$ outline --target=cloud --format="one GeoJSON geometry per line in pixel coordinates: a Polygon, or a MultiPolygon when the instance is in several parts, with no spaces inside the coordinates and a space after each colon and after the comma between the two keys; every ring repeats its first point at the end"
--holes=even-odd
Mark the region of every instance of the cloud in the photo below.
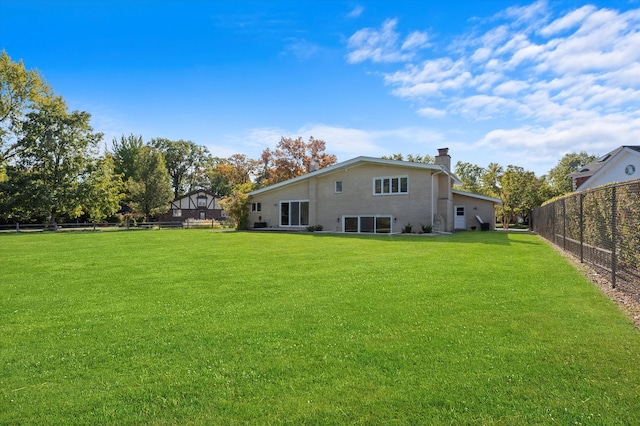
{"type": "Polygon", "coordinates": [[[364,7],[360,5],[356,6],[347,14],[348,19],[349,18],[357,18],[361,16],[364,11],[364,7]]]}
{"type": "Polygon", "coordinates": [[[441,118],[446,116],[448,113],[444,110],[428,107],[423,107],[425,108],[421,108],[417,111],[419,115],[429,118],[441,118]]]}
{"type": "Polygon", "coordinates": [[[292,55],[300,61],[304,61],[314,56],[320,49],[318,45],[307,40],[303,39],[292,38],[287,40],[288,42],[284,50],[283,54],[288,55],[292,55]]]}
{"type": "Polygon", "coordinates": [[[354,64],[369,60],[375,63],[382,63],[405,62],[414,58],[417,50],[426,47],[428,43],[428,37],[427,33],[415,31],[403,40],[398,32],[394,31],[397,24],[397,19],[388,19],[382,25],[380,29],[365,28],[357,31],[349,39],[347,47],[350,52],[347,55],[347,61],[354,64]]]}

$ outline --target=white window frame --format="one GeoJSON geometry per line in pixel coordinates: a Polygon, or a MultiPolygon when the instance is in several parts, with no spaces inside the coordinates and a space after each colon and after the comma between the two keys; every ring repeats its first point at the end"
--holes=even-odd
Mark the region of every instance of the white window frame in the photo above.
{"type": "Polygon", "coordinates": [[[172,215],[172,217],[178,218],[182,217],[182,209],[174,209],[172,215]]]}
{"type": "Polygon", "coordinates": [[[401,195],[409,194],[409,179],[408,175],[400,175],[396,176],[389,176],[373,177],[373,186],[372,190],[374,196],[401,195]],[[405,185],[406,186],[405,191],[402,191],[403,184],[402,180],[406,180],[405,185]],[[378,185],[381,191],[377,192],[378,185]],[[394,180],[395,182],[395,191],[394,188],[394,180]],[[379,185],[377,184],[379,181],[379,185]]]}
{"type": "Polygon", "coordinates": [[[334,186],[334,192],[337,193],[342,193],[343,191],[343,181],[341,180],[336,180],[334,186]]]}
{"type": "Polygon", "coordinates": [[[310,203],[308,199],[304,200],[281,200],[279,203],[278,215],[279,227],[304,227],[309,226],[310,218],[310,203]],[[282,217],[282,208],[283,204],[288,204],[289,214],[291,213],[291,205],[294,203],[298,203],[298,216],[297,220],[298,224],[292,225],[291,215],[289,218],[289,224],[283,224],[282,217]],[[307,212],[306,223],[302,223],[303,215],[302,203],[307,203],[307,212]]]}
{"type": "Polygon", "coordinates": [[[261,212],[261,202],[256,202],[251,204],[251,211],[254,212],[261,212]]]}
{"type": "Polygon", "coordinates": [[[208,202],[207,198],[202,196],[198,196],[196,199],[196,203],[197,207],[207,207],[208,202]]]}

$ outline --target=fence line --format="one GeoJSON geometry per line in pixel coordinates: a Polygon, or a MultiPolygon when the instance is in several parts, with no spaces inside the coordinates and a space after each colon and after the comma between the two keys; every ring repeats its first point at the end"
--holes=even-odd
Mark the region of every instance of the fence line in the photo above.
{"type": "MultiPolygon", "coordinates": [[[[183,222],[177,221],[139,222],[127,224],[121,223],[76,223],[72,222],[68,223],[60,223],[55,225],[56,230],[96,231],[110,228],[126,230],[129,229],[156,229],[179,228],[184,229],[207,228],[215,228],[221,226],[214,220],[188,220],[183,222]]],[[[11,232],[40,232],[50,230],[54,230],[51,224],[16,223],[14,224],[0,224],[0,231],[11,232]]]]}
{"type": "Polygon", "coordinates": [[[583,263],[589,264],[611,283],[612,287],[627,293],[640,302],[640,179],[629,182],[609,185],[571,194],[536,209],[532,212],[532,228],[534,232],[576,257],[583,263]]]}

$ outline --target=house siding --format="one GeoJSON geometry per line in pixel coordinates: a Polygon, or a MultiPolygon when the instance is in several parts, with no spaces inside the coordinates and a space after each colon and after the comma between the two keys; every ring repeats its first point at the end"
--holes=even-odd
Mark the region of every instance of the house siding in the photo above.
{"type": "MultiPolygon", "coordinates": [[[[261,202],[262,212],[250,212],[249,219],[251,224],[265,221],[268,228],[277,228],[279,224],[280,201],[309,200],[309,225],[322,225],[324,230],[341,232],[344,215],[353,216],[364,215],[392,217],[392,232],[399,232],[406,224],[410,224],[416,229],[423,224],[431,224],[431,183],[433,170],[363,163],[356,166],[348,167],[272,190],[251,197],[251,202],[261,202]],[[373,195],[374,178],[391,176],[408,176],[408,194],[373,195]],[[342,181],[342,193],[335,193],[335,181],[342,181]]],[[[435,181],[444,181],[434,195],[434,199],[438,200],[438,205],[450,205],[452,201],[449,178],[443,172],[435,175],[435,181]]],[[[442,211],[442,215],[445,219],[445,227],[450,228],[452,215],[442,211]]]]}
{"type": "Polygon", "coordinates": [[[474,227],[479,230],[482,226],[475,216],[480,216],[484,223],[489,223],[489,230],[495,230],[495,212],[494,203],[491,201],[481,199],[456,193],[453,193],[453,204],[456,206],[465,206],[466,212],[466,229],[470,230],[474,227]]]}
{"type": "Polygon", "coordinates": [[[224,218],[223,210],[218,204],[213,194],[205,191],[197,191],[185,195],[174,200],[170,204],[169,212],[159,216],[158,220],[165,221],[183,221],[187,219],[199,219],[203,213],[206,220],[220,220],[224,218]],[[206,199],[205,206],[198,206],[198,198],[206,199]],[[181,216],[177,217],[173,215],[175,210],[181,210],[181,216]]]}

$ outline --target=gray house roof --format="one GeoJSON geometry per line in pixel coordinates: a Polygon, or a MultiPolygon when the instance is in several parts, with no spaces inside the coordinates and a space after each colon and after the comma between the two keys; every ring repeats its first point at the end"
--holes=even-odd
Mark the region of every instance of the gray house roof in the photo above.
{"type": "Polygon", "coordinates": [[[578,171],[569,174],[569,176],[575,179],[576,178],[591,176],[607,164],[609,160],[613,158],[622,151],[626,148],[639,152],[640,152],[640,146],[622,146],[610,152],[585,165],[578,171]]]}
{"type": "Polygon", "coordinates": [[[396,166],[436,171],[445,173],[450,176],[457,185],[463,184],[456,176],[441,165],[412,162],[407,161],[393,160],[372,157],[360,156],[355,158],[329,166],[325,168],[291,179],[250,192],[248,196],[253,196],[290,185],[312,178],[332,173],[346,168],[359,166],[363,164],[374,164],[392,166],[396,166]]]}

